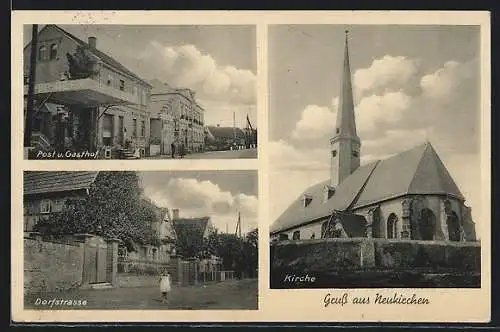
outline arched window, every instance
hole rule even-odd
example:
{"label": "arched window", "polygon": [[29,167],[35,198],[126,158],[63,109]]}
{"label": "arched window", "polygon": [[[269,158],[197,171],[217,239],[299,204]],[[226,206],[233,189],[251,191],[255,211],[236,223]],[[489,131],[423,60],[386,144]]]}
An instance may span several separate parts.
{"label": "arched window", "polygon": [[458,215],[453,211],[452,211],[450,215],[447,216],[448,237],[450,241],[460,241],[461,239],[461,233]]}
{"label": "arched window", "polygon": [[47,50],[46,46],[40,46],[39,49],[38,60],[43,61],[43,60],[47,60]]}
{"label": "arched window", "polygon": [[436,219],[435,214],[429,209],[425,208],[421,210],[420,219],[420,231],[421,239],[424,240],[434,240],[435,229],[436,225]]}
{"label": "arched window", "polygon": [[52,44],[50,48],[50,60],[55,60],[57,58],[57,54],[58,48],[57,44]]}
{"label": "arched window", "polygon": [[388,239],[392,239],[397,238],[397,223],[398,219],[396,215],[393,213],[391,213],[388,218],[387,223],[387,237]]}
{"label": "arched window", "polygon": [[296,231],[294,231],[292,236],[292,240],[300,240],[300,231],[298,230]]}

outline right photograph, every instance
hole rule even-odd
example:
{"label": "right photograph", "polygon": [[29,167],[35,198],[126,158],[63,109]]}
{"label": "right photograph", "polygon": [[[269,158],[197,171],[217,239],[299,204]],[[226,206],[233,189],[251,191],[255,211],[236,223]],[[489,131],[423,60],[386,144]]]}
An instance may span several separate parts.
{"label": "right photograph", "polygon": [[480,26],[435,25],[270,25],[268,29],[269,55],[269,132],[270,253],[270,285],[272,289],[309,288],[481,288],[481,238],[488,235],[481,233],[481,128],[481,81]]}

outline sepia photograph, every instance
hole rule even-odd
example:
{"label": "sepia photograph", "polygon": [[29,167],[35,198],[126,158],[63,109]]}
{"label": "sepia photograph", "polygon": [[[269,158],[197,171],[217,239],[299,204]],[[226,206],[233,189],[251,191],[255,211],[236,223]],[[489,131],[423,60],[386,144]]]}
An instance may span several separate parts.
{"label": "sepia photograph", "polygon": [[167,310],[171,309],[194,310],[226,309],[231,310],[258,310],[258,226],[257,171],[149,171],[143,172],[121,171],[25,171],[24,176],[24,308],[37,310],[140,309]]}
{"label": "sepia photograph", "polygon": [[256,79],[256,26],[189,25],[185,26],[153,25],[100,25],[96,24],[44,25],[24,25],[24,159],[171,159],[177,158],[198,159],[240,159],[257,158]]}
{"label": "sepia photograph", "polygon": [[271,288],[481,288],[481,221],[478,217],[481,207],[481,142],[480,27],[448,25],[270,25],[269,30],[269,108],[270,166],[269,183],[272,213],[270,259]]}

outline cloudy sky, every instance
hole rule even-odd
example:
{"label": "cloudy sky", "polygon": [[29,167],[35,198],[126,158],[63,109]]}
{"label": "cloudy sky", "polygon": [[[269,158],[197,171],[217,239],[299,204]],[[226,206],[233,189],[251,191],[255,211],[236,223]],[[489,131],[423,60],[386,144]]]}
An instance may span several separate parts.
{"label": "cloudy sky", "polygon": [[242,229],[243,233],[258,227],[257,217],[258,213],[258,180],[256,171],[171,171],[165,172],[161,171],[139,172],[145,194],[159,206],[172,209],[179,208],[181,217],[195,217],[210,216],[213,224],[222,232],[226,232],[226,225],[229,232],[234,232],[237,222],[238,210],[241,214]]}
{"label": "cloudy sky", "polygon": [[479,27],[467,26],[388,26],[283,25],[269,27],[269,90],[270,106],[269,113],[271,174],[270,179],[271,196],[276,198],[271,205],[272,221],[310,185],[328,178],[329,157],[328,150],[328,139],[333,132],[340,88],[345,36],[344,29],[349,28],[349,46],[358,133],[362,141],[362,164],[375,159],[384,158],[422,143],[427,139],[432,143],[465,196],[476,217],[480,208],[480,177],[479,141],[480,137],[479,38]]}
{"label": "cloudy sky", "polygon": [[[97,36],[97,48],[111,56],[144,79],[158,79],[175,87],[187,87],[196,90],[199,101],[206,109],[205,118],[207,124],[218,124],[232,126],[234,111],[237,125],[244,125],[247,112],[252,122],[256,123],[256,34],[254,26],[144,26],[122,25],[60,25],[64,29],[85,41],[90,36]],[[26,45],[31,39],[31,25],[25,25],[24,30],[24,40]]]}

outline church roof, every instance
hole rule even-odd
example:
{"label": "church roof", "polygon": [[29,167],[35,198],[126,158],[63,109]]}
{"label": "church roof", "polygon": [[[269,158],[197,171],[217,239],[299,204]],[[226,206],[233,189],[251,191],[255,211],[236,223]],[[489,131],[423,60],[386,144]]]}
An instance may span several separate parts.
{"label": "church roof", "polygon": [[370,163],[358,168],[337,187],[332,197],[325,202],[323,192],[324,188],[330,181],[325,181],[308,188],[305,193],[309,194],[312,199],[311,203],[305,208],[302,202],[302,195],[294,201],[276,221],[271,227],[271,232],[276,232],[292,228],[330,215],[333,210],[345,211],[376,204],[385,200],[409,194],[419,194],[450,195],[462,200],[464,198],[454,181],[431,144],[428,142],[383,160]]}

